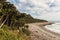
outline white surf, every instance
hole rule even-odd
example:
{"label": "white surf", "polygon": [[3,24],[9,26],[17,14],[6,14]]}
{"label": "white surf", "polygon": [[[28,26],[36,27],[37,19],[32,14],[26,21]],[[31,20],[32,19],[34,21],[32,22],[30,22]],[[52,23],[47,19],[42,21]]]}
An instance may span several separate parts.
{"label": "white surf", "polygon": [[46,25],[45,27],[46,29],[54,32],[60,34],[60,23],[55,23],[51,25]]}

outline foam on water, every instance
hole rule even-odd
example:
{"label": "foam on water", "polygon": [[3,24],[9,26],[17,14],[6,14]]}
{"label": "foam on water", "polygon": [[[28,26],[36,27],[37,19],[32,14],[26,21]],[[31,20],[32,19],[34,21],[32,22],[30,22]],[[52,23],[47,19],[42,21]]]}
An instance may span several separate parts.
{"label": "foam on water", "polygon": [[55,23],[51,25],[47,25],[44,27],[48,30],[52,31],[56,33],[59,33],[60,35],[60,23]]}

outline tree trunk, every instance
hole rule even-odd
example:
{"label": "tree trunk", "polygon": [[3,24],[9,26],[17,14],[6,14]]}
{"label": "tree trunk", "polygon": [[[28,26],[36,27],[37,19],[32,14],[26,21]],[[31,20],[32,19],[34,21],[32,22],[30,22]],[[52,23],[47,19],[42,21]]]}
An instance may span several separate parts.
{"label": "tree trunk", "polygon": [[0,19],[0,26],[2,22],[2,20],[5,15],[6,14],[2,15],[2,17]]}
{"label": "tree trunk", "polygon": [[1,25],[0,28],[2,27],[8,18],[8,15]]}

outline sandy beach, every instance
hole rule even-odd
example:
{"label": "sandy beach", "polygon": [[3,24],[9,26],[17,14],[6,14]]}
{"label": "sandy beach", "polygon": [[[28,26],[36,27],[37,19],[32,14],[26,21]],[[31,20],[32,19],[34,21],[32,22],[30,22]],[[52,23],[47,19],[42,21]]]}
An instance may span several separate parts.
{"label": "sandy beach", "polygon": [[31,33],[30,36],[31,36],[31,40],[60,40],[60,34],[58,34],[46,29],[44,26],[44,25],[48,25],[50,23],[46,22],[42,22],[44,23],[38,23],[26,24],[30,27],[28,28]]}

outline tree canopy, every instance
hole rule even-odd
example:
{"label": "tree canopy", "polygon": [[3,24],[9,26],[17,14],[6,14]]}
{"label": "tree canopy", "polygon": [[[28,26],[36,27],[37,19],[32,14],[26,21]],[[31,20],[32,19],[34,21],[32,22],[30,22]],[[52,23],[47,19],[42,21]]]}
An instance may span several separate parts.
{"label": "tree canopy", "polygon": [[0,0],[0,2],[4,2],[8,0]]}
{"label": "tree canopy", "polygon": [[0,20],[1,24],[0,22],[1,28],[3,24],[4,26],[4,24],[9,26],[13,26],[16,27],[14,26],[18,27],[22,26],[26,23],[30,23],[39,22],[45,22],[43,21],[47,22],[44,20],[34,19],[30,14],[22,13],[18,11],[14,5],[9,2],[4,2],[7,0],[0,0],[1,1],[0,6]]}

